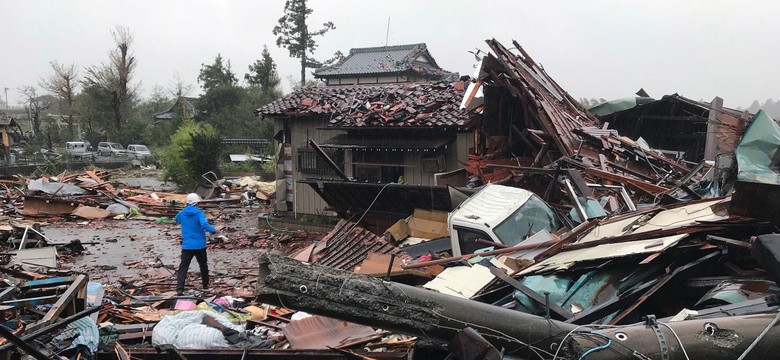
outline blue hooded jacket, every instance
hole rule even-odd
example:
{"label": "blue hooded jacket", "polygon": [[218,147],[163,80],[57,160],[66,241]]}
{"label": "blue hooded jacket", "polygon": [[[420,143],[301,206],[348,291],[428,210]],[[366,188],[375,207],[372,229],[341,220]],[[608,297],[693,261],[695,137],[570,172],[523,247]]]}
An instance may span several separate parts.
{"label": "blue hooded jacket", "polygon": [[176,222],[181,224],[182,238],[182,250],[200,250],[206,248],[206,241],[205,230],[213,234],[216,233],[216,229],[208,223],[204,212],[193,205],[187,205],[184,209],[177,214],[175,218]]}

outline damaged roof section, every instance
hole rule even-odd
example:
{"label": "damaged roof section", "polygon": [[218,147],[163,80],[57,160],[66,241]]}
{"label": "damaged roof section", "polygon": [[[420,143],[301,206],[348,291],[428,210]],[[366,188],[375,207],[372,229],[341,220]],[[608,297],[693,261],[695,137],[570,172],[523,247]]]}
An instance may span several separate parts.
{"label": "damaged roof section", "polygon": [[310,87],[299,90],[259,108],[258,112],[265,116],[330,116],[330,126],[355,128],[364,127],[436,128],[469,128],[478,116],[458,108],[465,91],[465,84],[461,82],[438,82],[434,83],[335,86],[327,87]]}
{"label": "damaged roof section", "polygon": [[[494,54],[490,54],[483,59],[481,73],[486,73],[490,83],[506,87],[514,98],[520,98],[526,107],[530,122],[534,124],[536,128],[542,130],[563,155],[569,156],[576,153],[580,140],[572,131],[585,126],[596,126],[599,122],[573,98],[560,87],[523,49],[517,42],[513,41],[514,48],[518,50],[520,55],[514,54],[495,39],[486,41]],[[468,109],[470,100],[463,103]]]}
{"label": "damaged roof section", "polygon": [[377,253],[393,255],[405,256],[399,248],[371,232],[347,220],[341,220],[334,228],[334,229],[323,238],[319,246],[314,245],[311,251],[310,260],[314,263],[338,269],[347,270],[351,270],[365,260],[369,253]]}

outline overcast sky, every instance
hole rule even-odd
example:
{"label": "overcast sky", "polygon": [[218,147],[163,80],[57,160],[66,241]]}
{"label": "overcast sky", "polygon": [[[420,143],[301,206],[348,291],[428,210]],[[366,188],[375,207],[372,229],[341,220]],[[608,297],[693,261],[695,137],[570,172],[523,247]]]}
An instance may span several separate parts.
{"label": "overcast sky", "polygon": [[[338,50],[346,54],[351,47],[384,46],[389,16],[390,20],[389,45],[425,42],[441,68],[471,75],[475,61],[469,50],[488,48],[483,40],[494,37],[508,46],[514,38],[574,97],[613,99],[630,96],[642,86],[653,97],[675,92],[691,98],[709,100],[716,95],[724,98],[727,107],[748,106],[755,99],[780,98],[780,47],[777,42],[780,31],[780,1],[515,1],[311,0],[310,29],[318,28],[324,21],[334,21],[336,28],[318,40],[317,58],[328,59]],[[17,102],[17,87],[36,83],[50,70],[49,62],[74,63],[82,67],[105,61],[113,42],[110,31],[116,25],[128,26],[134,34],[138,66],[136,76],[145,95],[156,85],[168,87],[175,72],[194,85],[202,63],[211,63],[218,52],[228,59],[241,80],[249,64],[259,57],[263,45],[267,45],[276,63],[286,91],[290,91],[287,76],[299,77],[296,59],[289,58],[286,50],[276,47],[272,29],[283,12],[284,0],[244,1],[71,1],[1,0],[0,5],[0,97],[7,86],[11,105]],[[199,85],[193,95],[201,92]]]}

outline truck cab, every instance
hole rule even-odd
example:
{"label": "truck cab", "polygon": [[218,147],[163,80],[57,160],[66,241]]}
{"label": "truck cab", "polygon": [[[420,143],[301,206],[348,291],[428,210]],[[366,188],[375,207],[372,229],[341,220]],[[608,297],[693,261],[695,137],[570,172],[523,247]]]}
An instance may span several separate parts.
{"label": "truck cab", "polygon": [[70,156],[74,158],[79,158],[88,157],[92,155],[91,146],[88,142],[84,141],[72,141],[70,142],[66,142],[65,147],[66,153]]}
{"label": "truck cab", "polygon": [[511,246],[515,246],[529,236],[542,230],[554,231],[562,226],[554,210],[535,194],[527,190],[513,187],[489,184],[468,198],[448,215],[448,227],[453,255],[456,256],[473,253],[480,249],[491,247],[490,242]]}

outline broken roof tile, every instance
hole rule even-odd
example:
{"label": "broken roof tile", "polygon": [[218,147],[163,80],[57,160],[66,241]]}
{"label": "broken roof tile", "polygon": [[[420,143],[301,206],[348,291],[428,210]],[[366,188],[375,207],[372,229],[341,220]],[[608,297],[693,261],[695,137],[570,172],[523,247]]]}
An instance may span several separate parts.
{"label": "broken roof tile", "polygon": [[[440,82],[438,83],[414,83],[378,85],[363,85],[316,87],[310,87],[298,90],[262,107],[256,111],[266,116],[298,116],[335,115],[330,121],[332,127],[382,126],[456,128],[468,128],[479,115],[457,108],[465,93],[464,86],[458,86],[458,82],[452,83]],[[415,114],[425,114],[424,118],[417,115],[415,121]]]}

